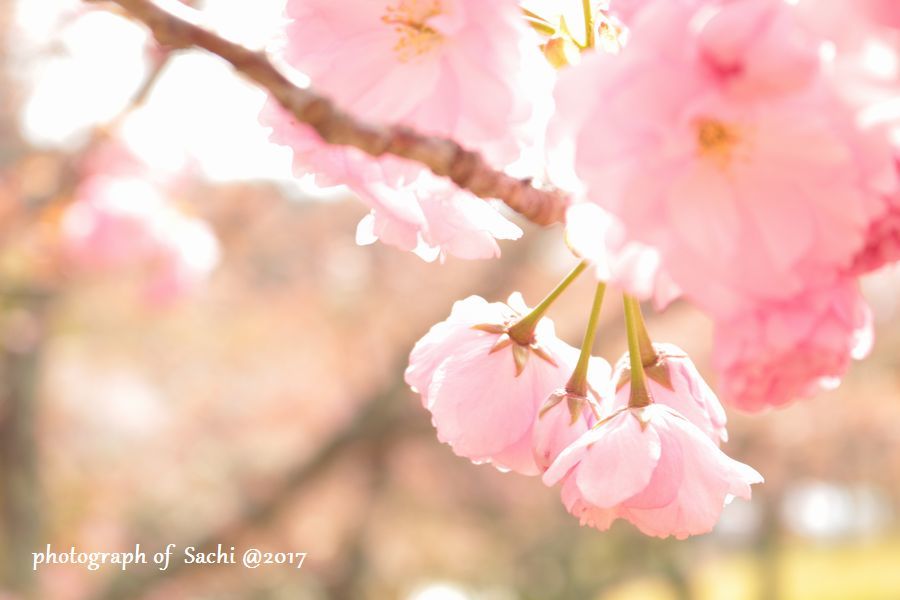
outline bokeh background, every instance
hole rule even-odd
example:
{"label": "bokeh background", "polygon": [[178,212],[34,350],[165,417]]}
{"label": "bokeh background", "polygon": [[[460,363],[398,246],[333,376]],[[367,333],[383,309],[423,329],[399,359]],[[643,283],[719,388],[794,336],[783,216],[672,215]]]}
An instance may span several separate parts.
{"label": "bokeh background", "polygon": [[[533,305],[573,264],[557,230],[527,229],[524,241],[504,244],[501,261],[431,264],[384,246],[358,247],[354,228],[366,209],[340,190],[321,190],[291,173],[289,152],[270,144],[256,117],[266,98],[214,58],[190,51],[171,56],[151,43],[141,26],[72,0],[0,0],[0,509],[0,599],[173,599],[545,600],[549,599],[896,600],[900,589],[900,269],[886,270],[864,281],[878,324],[873,356],[855,365],[839,389],[778,412],[748,417],[731,410],[729,454],[756,467],[767,479],[750,501],[729,505],[716,532],[683,543],[644,538],[624,523],[603,534],[580,526],[539,481],[468,463],[437,442],[420,402],[401,382],[410,346],[459,299],[475,292],[496,301],[519,289]],[[183,210],[209,223],[220,243],[220,260],[210,279],[173,301],[151,303],[140,291],[140,273],[84,275],[59,259],[59,219],[93,156],[112,146],[124,146],[148,165],[180,172],[171,200]],[[32,553],[50,544],[57,550],[159,550],[169,544],[308,552],[303,568],[174,565],[167,571],[57,565],[31,570]],[[196,3],[218,29],[250,45],[266,44],[279,26],[279,1],[206,0]],[[647,321],[653,337],[683,346],[708,376],[711,327],[702,315],[678,303]],[[577,346],[591,301],[591,282],[579,281],[550,312],[562,337]],[[596,350],[612,362],[626,347],[617,297],[608,296]]]}

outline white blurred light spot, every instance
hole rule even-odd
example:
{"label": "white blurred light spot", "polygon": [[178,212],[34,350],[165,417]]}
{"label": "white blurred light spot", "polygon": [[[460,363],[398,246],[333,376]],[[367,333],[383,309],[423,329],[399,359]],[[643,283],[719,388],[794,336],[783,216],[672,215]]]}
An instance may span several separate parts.
{"label": "white blurred light spot", "polygon": [[59,40],[62,48],[62,53],[34,66],[29,74],[32,87],[22,118],[23,133],[29,141],[37,145],[69,145],[97,123],[109,121],[125,107],[145,76],[144,46],[147,36],[145,29],[136,24],[106,12],[88,12],[64,29]]}
{"label": "white blurred light spot", "polygon": [[890,505],[883,493],[869,486],[846,486],[825,482],[810,482],[794,485],[785,495],[782,505],[782,517],[786,527],[797,534],[817,539],[836,539],[852,537],[860,537],[876,533],[889,524],[891,517]]}
{"label": "white blurred light spot", "polygon": [[[267,99],[264,92],[242,80],[231,67],[214,57],[197,52],[178,55],[166,68],[145,104],[124,121],[121,132],[128,146],[152,167],[168,173],[195,164],[201,173],[214,182],[263,179],[282,182],[304,195],[331,196],[307,180],[298,183],[292,172],[290,150],[268,142],[268,129],[258,122],[258,113]],[[145,46],[148,38],[146,28],[102,10],[89,10],[67,25],[64,16],[73,12],[71,0],[18,1],[17,23],[32,49],[25,72],[30,91],[21,116],[23,133],[32,144],[70,147],[79,142],[91,128],[109,122],[123,111],[146,76]],[[245,44],[257,47],[269,46],[283,24],[283,0],[205,0],[202,21]],[[62,52],[34,53],[51,39]]]}
{"label": "white blurred light spot", "polygon": [[408,596],[407,600],[471,600],[472,596],[460,588],[452,584],[440,583],[434,583],[418,589]]}
{"label": "white blurred light spot", "polygon": [[896,50],[890,46],[876,39],[870,39],[865,42],[862,53],[862,60],[864,68],[877,77],[888,80],[895,78],[898,73],[898,58],[896,54]]}
{"label": "white blurred light spot", "polygon": [[158,389],[140,373],[127,368],[95,366],[73,357],[74,362],[64,363],[54,383],[67,392],[58,396],[79,420],[84,432],[98,442],[115,438],[134,441],[153,435],[166,425],[168,420],[163,397]]}
{"label": "white blurred light spot", "polygon": [[283,16],[285,0],[255,0],[251,2],[244,0],[205,0],[203,7],[204,22],[214,28],[216,31],[234,41],[253,47],[266,46],[279,32],[287,18]]}
{"label": "white blurred light spot", "polygon": [[28,46],[54,39],[62,20],[76,11],[84,9],[84,4],[78,0],[42,0],[38,2],[31,0],[18,0],[15,5],[14,22],[19,34],[23,36]]}
{"label": "white blurred light spot", "polygon": [[260,124],[257,117],[266,99],[265,94],[237,77],[231,68],[215,58],[198,53],[191,53],[179,57],[172,62],[159,80],[144,107],[130,115],[124,127],[124,134],[130,146],[140,150],[142,158],[163,162],[169,157],[179,156],[185,152],[194,159],[205,176],[214,181],[263,179],[292,180],[290,150],[268,142],[268,130]]}
{"label": "white blurred light spot", "polygon": [[819,55],[820,59],[824,62],[834,62],[837,55],[837,50],[836,45],[832,42],[823,42],[819,48]]}

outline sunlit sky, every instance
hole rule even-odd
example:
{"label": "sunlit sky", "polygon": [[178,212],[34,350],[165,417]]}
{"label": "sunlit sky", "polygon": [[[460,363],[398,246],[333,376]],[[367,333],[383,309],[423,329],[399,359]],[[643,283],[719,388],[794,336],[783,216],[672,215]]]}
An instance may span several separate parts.
{"label": "sunlit sky", "polygon": [[[22,68],[17,72],[28,91],[22,117],[22,131],[28,141],[37,146],[71,147],[79,143],[93,126],[110,121],[126,106],[148,71],[145,49],[148,34],[142,26],[103,10],[87,8],[78,0],[17,0],[15,15],[18,37],[11,46],[16,64]],[[134,152],[154,166],[175,169],[191,160],[203,175],[214,181],[258,179],[291,180],[290,151],[267,142],[267,131],[256,118],[265,101],[265,93],[240,79],[222,60],[199,52],[182,52],[170,62],[144,106],[130,115],[123,125],[122,136]],[[208,0],[203,4],[207,23],[233,39],[254,47],[267,46],[276,36],[282,17],[283,0]]]}

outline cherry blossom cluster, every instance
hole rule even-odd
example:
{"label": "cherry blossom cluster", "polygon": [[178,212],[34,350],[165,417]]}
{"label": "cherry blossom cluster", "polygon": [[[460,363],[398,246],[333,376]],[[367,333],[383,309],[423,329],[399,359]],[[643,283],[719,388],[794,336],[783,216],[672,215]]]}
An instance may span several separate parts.
{"label": "cherry blossom cluster", "polygon": [[[621,517],[649,535],[683,537],[709,531],[731,497],[750,498],[750,485],[763,480],[755,470],[727,457],[718,447],[727,438],[723,406],[684,352],[670,344],[652,344],[641,321],[639,301],[650,301],[660,310],[678,297],[697,306],[715,322],[714,359],[720,393],[732,406],[752,411],[781,406],[839,382],[853,358],[862,358],[872,345],[872,318],[858,287],[859,277],[900,259],[900,107],[900,3],[893,0],[630,0],[586,3],[580,19],[549,0],[359,0],[288,0],[282,60],[309,77],[314,88],[351,114],[375,123],[399,123],[480,151],[492,164],[570,194],[564,240],[581,262],[575,272],[533,310],[516,293],[504,304],[472,296],[455,304],[448,319],[434,326],[413,349],[406,378],[432,416],[438,437],[462,457],[561,484],[564,506],[585,523],[604,529]],[[262,115],[276,142],[292,147],[297,173],[315,173],[318,183],[347,185],[370,210],[357,229],[359,243],[381,241],[429,259],[498,257],[498,240],[514,240],[523,234],[500,210],[410,161],[325,144],[310,126],[296,121],[273,100]],[[583,270],[598,279],[598,293],[580,352],[558,339],[544,313],[556,297]],[[600,301],[607,285],[623,291],[629,350],[614,368],[590,352]]]}
{"label": "cherry blossom cluster", "polygon": [[[750,485],[763,480],[755,470],[726,456],[718,446],[727,439],[726,418],[722,405],[685,353],[675,345],[650,343],[633,300],[626,301],[630,331],[636,333],[627,352],[613,369],[604,359],[589,354],[595,335],[591,325],[580,353],[555,336],[552,321],[542,316],[547,302],[530,311],[517,293],[505,303],[489,303],[476,295],[456,303],[448,319],[434,326],[413,348],[405,381],[421,395],[423,404],[430,413],[439,439],[451,446],[455,454],[526,475],[542,474],[546,485],[562,484],[562,502],[581,522],[605,530],[618,518],[626,519],[648,535],[683,538],[712,530],[725,504],[733,497],[750,498]],[[594,324],[605,286],[600,284],[591,317]]]}
{"label": "cherry blossom cluster", "polygon": [[[891,141],[890,105],[900,87],[897,68],[900,30],[894,29],[898,5],[836,0],[736,0],[728,1],[628,2],[621,14],[629,29],[629,44],[617,55],[593,53],[574,68],[561,72],[555,91],[558,106],[549,130],[557,150],[570,158],[587,200],[603,210],[571,207],[573,245],[586,245],[585,256],[599,255],[610,277],[619,278],[640,297],[654,296],[661,305],[680,295],[702,309],[716,321],[715,360],[724,397],[747,411],[782,405],[839,381],[852,358],[866,355],[872,338],[869,311],[857,287],[858,276],[900,258],[897,245],[897,147]],[[889,69],[871,63],[872,47],[883,48]],[[646,246],[643,269],[634,267],[635,244]],[[589,238],[595,230],[607,231],[605,249]],[[595,226],[583,222],[593,214]]]}

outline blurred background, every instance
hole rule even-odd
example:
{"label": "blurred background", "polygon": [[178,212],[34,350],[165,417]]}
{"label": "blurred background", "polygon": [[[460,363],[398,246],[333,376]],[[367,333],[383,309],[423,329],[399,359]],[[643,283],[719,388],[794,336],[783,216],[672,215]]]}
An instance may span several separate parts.
{"label": "blurred background", "polygon": [[[532,305],[574,264],[557,231],[527,229],[524,241],[504,244],[501,261],[430,263],[384,246],[358,247],[354,240],[356,224],[367,210],[340,190],[322,190],[291,173],[290,153],[270,144],[256,117],[266,98],[214,58],[190,51],[172,55],[153,45],[140,25],[72,0],[0,0],[0,578],[0,599],[291,599],[514,600],[536,599],[896,600],[900,588],[900,269],[883,271],[864,282],[878,322],[873,356],[855,365],[839,389],[775,413],[747,417],[732,411],[728,454],[757,468],[767,479],[750,502],[733,502],[714,533],[684,542],[649,540],[621,522],[605,534],[577,526],[552,490],[531,479],[470,464],[439,443],[418,400],[401,382],[411,345],[459,299],[475,292],[496,301],[519,289]],[[51,565],[32,570],[32,552],[41,550],[128,551],[137,543],[149,554],[172,544],[215,549],[217,544],[309,553],[302,568],[172,565],[169,570]],[[252,46],[267,43],[279,27],[280,1],[207,0],[195,3],[218,29]],[[652,336],[684,347],[707,375],[711,325],[688,305],[676,304],[660,315],[647,315]],[[134,223],[137,218],[121,205],[98,216],[96,196],[109,187],[106,171],[166,204],[153,213],[154,232],[103,233],[97,222]],[[579,281],[550,312],[563,339],[578,346],[593,294],[590,281]],[[618,301],[608,297],[596,351],[613,362],[626,347]],[[126,247],[139,259],[120,264],[108,256]]]}

